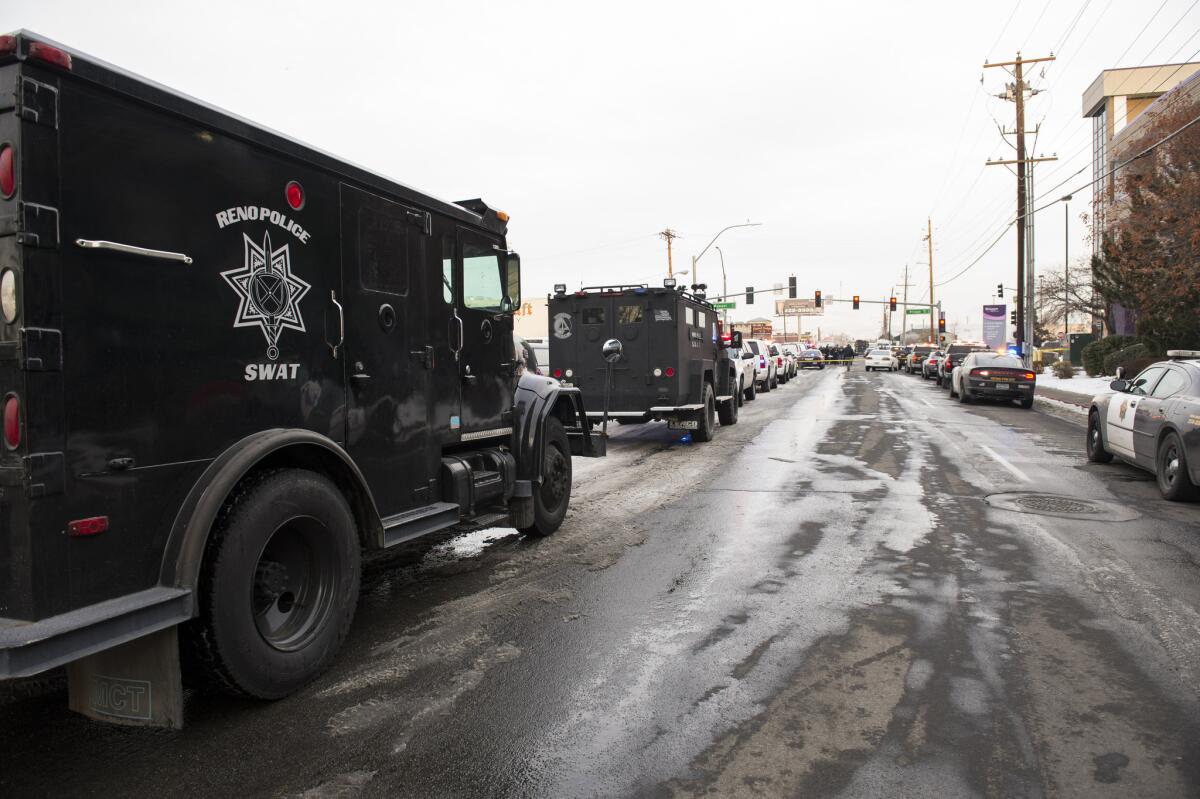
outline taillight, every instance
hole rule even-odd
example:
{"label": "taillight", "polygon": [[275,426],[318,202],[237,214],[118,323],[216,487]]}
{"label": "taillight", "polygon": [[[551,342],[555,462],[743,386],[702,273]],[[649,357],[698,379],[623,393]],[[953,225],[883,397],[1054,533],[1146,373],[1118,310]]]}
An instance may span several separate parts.
{"label": "taillight", "polygon": [[760,368],[767,368],[767,363],[764,356],[760,355],[759,358],[759,364]]}
{"label": "taillight", "polygon": [[66,70],[72,70],[72,60],[70,54],[65,51],[41,42],[31,42],[27,51],[28,57]]}
{"label": "taillight", "polygon": [[0,57],[5,56],[9,56],[15,54],[17,47],[17,36],[9,34],[0,36]]}
{"label": "taillight", "polygon": [[1026,380],[1035,380],[1036,376],[1034,372],[1024,372],[1024,376]]}
{"label": "taillight", "polygon": [[971,369],[970,376],[979,376],[986,377],[990,375],[989,371],[981,369]]}
{"label": "taillight", "polygon": [[68,523],[68,535],[72,537],[83,537],[96,535],[107,531],[109,526],[109,521],[107,516],[96,516],[72,521]]}
{"label": "taillight", "polygon": [[11,198],[15,192],[16,187],[15,166],[15,154],[11,145],[5,144],[0,149],[0,197],[7,199]]}
{"label": "taillight", "polygon": [[780,356],[778,357],[777,358],[777,364],[778,366],[782,366],[783,362],[783,358]]}
{"label": "taillight", "polygon": [[11,450],[19,447],[21,440],[21,422],[19,401],[15,395],[10,394],[5,400],[3,416],[5,445]]}
{"label": "taillight", "polygon": [[664,375],[669,378],[674,376],[675,370],[671,367],[666,367],[664,370]]}

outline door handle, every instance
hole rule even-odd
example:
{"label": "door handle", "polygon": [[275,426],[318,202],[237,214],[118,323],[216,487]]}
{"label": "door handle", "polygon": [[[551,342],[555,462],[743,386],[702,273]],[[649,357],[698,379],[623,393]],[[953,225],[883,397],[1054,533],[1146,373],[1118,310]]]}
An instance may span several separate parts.
{"label": "door handle", "polygon": [[360,372],[351,375],[351,379],[358,381],[365,381],[371,379],[371,376],[368,374]]}
{"label": "door handle", "polygon": [[344,310],[342,305],[337,301],[335,291],[331,290],[330,295],[332,304],[336,307],[338,314],[338,340],[336,344],[329,344],[332,356],[336,359],[338,356],[338,351],[344,342]]}

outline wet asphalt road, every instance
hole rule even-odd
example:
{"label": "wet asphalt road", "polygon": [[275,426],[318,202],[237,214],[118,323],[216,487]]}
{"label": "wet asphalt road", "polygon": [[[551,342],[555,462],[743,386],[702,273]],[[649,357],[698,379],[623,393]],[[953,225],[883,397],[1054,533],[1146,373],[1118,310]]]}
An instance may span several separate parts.
{"label": "wet asphalt road", "polygon": [[[271,705],[191,694],[184,731],[168,732],[100,726],[67,713],[61,689],[39,684],[0,707],[0,795],[188,796],[1197,796],[1200,785],[1200,506],[1162,502],[1150,476],[1123,465],[1093,466],[1082,457],[1082,422],[1068,412],[953,403],[932,384],[909,376],[828,370],[810,373],[744,407],[740,422],[709,444],[686,444],[661,424],[617,428],[607,460],[575,460],[575,497],[562,531],[538,542],[501,529],[425,541],[370,564],[351,637],[333,669],[301,694]],[[1088,500],[1064,515],[1016,512],[1024,491]]]}

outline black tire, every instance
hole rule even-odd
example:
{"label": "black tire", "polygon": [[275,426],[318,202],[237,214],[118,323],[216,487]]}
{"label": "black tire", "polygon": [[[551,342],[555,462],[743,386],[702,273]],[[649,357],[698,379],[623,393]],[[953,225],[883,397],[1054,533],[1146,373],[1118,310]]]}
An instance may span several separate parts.
{"label": "black tire", "polygon": [[973,398],[970,394],[967,388],[964,386],[961,391],[958,395],[959,400],[961,404],[970,404],[973,402]]}
{"label": "black tire", "polygon": [[705,382],[702,399],[703,409],[699,411],[698,426],[693,436],[694,440],[701,442],[708,442],[713,439],[716,426],[716,418],[715,395],[711,383]]}
{"label": "black tire", "polygon": [[762,393],[769,393],[771,390],[771,381],[769,377],[764,380],[762,386],[759,390]]}
{"label": "black tire", "polygon": [[1089,415],[1085,451],[1090,462],[1103,464],[1111,462],[1114,456],[1104,448],[1102,432],[1099,420],[1099,414],[1093,410]]}
{"label": "black tire", "polygon": [[1028,397],[1022,397],[1019,401],[1020,407],[1023,409],[1032,409],[1034,402],[1034,398],[1032,394]]}
{"label": "black tire", "polygon": [[757,396],[757,384],[756,380],[752,378],[749,387],[746,388],[744,393],[747,401],[754,401]]}
{"label": "black tire", "polygon": [[562,523],[568,509],[572,484],[572,466],[569,442],[562,424],[558,417],[547,417],[544,429],[544,448],[543,475],[541,484],[534,489],[534,524],[521,530],[524,534],[536,537],[545,537],[556,531]]}
{"label": "black tire", "polygon": [[953,383],[952,377],[948,380],[949,396],[952,400],[953,399],[959,396],[958,395],[954,388]]}
{"label": "black tire", "polygon": [[742,379],[738,379],[737,384],[737,388],[735,394],[735,400],[739,408],[743,406],[745,401],[745,391]]}
{"label": "black tire", "polygon": [[295,692],[323,672],[333,661],[350,627],[356,607],[360,582],[360,542],[351,507],[334,483],[322,475],[302,469],[270,469],[251,475],[238,486],[218,515],[209,538],[198,585],[199,615],[181,628],[184,667],[189,683],[215,687],[230,693],[263,699],[277,699]]}
{"label": "black tire", "polygon": [[718,417],[719,421],[722,426],[728,426],[737,424],[739,415],[738,409],[740,396],[740,392],[730,400],[718,406]]}
{"label": "black tire", "polygon": [[1178,434],[1171,430],[1161,441],[1156,452],[1156,479],[1162,496],[1169,501],[1191,501],[1200,496],[1200,490],[1190,477],[1185,448]]}
{"label": "black tire", "polygon": [[778,372],[770,379],[771,385],[771,389],[778,388],[779,384]]}

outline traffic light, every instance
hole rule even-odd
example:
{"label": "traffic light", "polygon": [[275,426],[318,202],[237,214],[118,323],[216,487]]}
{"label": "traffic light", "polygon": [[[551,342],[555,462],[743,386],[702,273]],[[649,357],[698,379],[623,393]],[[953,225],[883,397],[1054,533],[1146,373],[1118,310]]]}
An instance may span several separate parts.
{"label": "traffic light", "polygon": [[1015,308],[1010,311],[1010,323],[1016,326],[1017,322],[1017,312]]}
{"label": "traffic light", "polygon": [[788,280],[789,290],[788,288],[789,294],[788,293],[789,298],[794,299],[797,297],[797,282],[795,276],[790,276]]}
{"label": "traffic light", "polygon": [[946,327],[946,322],[944,316],[938,318],[938,330],[939,334],[945,333]]}
{"label": "traffic light", "polygon": [[897,298],[893,296],[889,300],[889,307],[891,311],[895,311],[897,308]]}
{"label": "traffic light", "polygon": [[821,308],[823,304],[822,297],[822,293],[820,290],[816,290],[814,295],[815,307]]}
{"label": "traffic light", "polygon": [[860,307],[860,295],[853,295],[852,301],[852,305],[854,310],[858,310]]}
{"label": "traffic light", "polygon": [[1004,294],[1003,283],[999,283],[997,286],[997,297],[1003,298]]}
{"label": "traffic light", "polygon": [[754,288],[751,286],[747,286],[745,293],[745,303],[748,305],[754,304]]}

